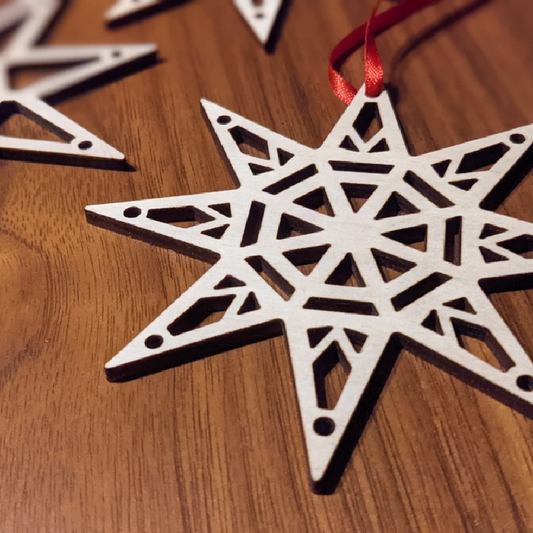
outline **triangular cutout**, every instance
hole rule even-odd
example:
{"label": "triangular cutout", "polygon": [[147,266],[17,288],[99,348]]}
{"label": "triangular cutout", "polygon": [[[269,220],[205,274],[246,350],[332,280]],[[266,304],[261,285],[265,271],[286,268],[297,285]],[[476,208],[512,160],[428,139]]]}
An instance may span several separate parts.
{"label": "triangular cutout", "polygon": [[260,309],[260,306],[256,297],[255,293],[250,292],[244,301],[237,314],[240,315],[255,311]]}
{"label": "triangular cutout", "polygon": [[427,225],[414,226],[416,227],[405,228],[385,233],[382,235],[395,241],[420,251],[426,252],[427,248],[427,235],[428,229]]}
{"label": "triangular cutout", "polygon": [[482,246],[480,246],[479,249],[485,262],[488,263],[499,262],[508,260],[508,258],[489,249]]}
{"label": "triangular cutout", "polygon": [[357,331],[345,328],[344,331],[348,339],[356,352],[359,353],[361,352],[366,341],[368,336],[364,334]]}
{"label": "triangular cutout", "polygon": [[432,165],[432,167],[437,173],[440,177],[444,177],[451,163],[451,160],[445,160],[440,162],[439,162]]}
{"label": "triangular cutout", "polygon": [[52,141],[65,143],[69,143],[73,140],[72,136],[44,121],[38,122],[39,118],[14,102],[7,101],[0,103],[0,135],[7,137],[13,138],[33,140]]}
{"label": "triangular cutout", "polygon": [[69,61],[64,63],[47,65],[42,64],[36,65],[22,66],[9,69],[8,74],[8,78],[9,88],[14,91],[21,91],[34,84],[44,79],[77,67],[97,61],[98,57],[76,61]]}
{"label": "triangular cutout", "polygon": [[284,213],[281,218],[277,234],[277,239],[284,239],[318,232],[323,230],[315,225],[288,214]]}
{"label": "triangular cutout", "polygon": [[509,230],[490,224],[485,224],[479,238],[483,239],[500,234],[507,232]]}
{"label": "triangular cutout", "polygon": [[450,184],[460,189],[465,191],[469,191],[478,181],[477,179],[464,179],[466,180],[454,181],[450,182]]}
{"label": "triangular cutout", "polygon": [[340,149],[341,148],[354,152],[358,152],[359,151],[357,147],[353,141],[350,136],[345,136],[343,140],[340,145]]}
{"label": "triangular cutout", "polygon": [[273,171],[273,168],[253,163],[249,163],[249,167],[253,175],[260,175],[269,172]]}
{"label": "triangular cutout", "polygon": [[464,297],[443,303],[443,305],[451,308],[472,314],[477,314],[471,305],[467,298]]}
{"label": "triangular cutout", "polygon": [[372,147],[369,151],[371,153],[385,152],[390,150],[389,146],[386,140],[387,139],[381,139],[376,145]]}
{"label": "triangular cutout", "polygon": [[210,208],[229,218],[233,217],[232,216],[231,205],[230,203],[224,203],[220,204],[217,204],[209,205],[209,209]]}
{"label": "triangular cutout", "polygon": [[221,239],[222,237],[225,233],[229,226],[229,224],[226,224],[221,226],[207,230],[202,231],[202,234],[216,239]]}
{"label": "triangular cutout", "polygon": [[368,200],[378,187],[375,185],[361,184],[343,183],[342,182],[341,186],[355,214],[359,211]]}
{"label": "triangular cutout", "polygon": [[312,328],[307,331],[308,338],[310,347],[315,348],[334,328],[330,326],[325,326],[327,327]]}
{"label": "triangular cutout", "polygon": [[429,314],[424,320],[421,325],[426,328],[440,335],[444,335],[441,323],[438,314],[436,310],[432,310]]}
{"label": "triangular cutout", "polygon": [[294,157],[294,154],[288,152],[280,148],[277,149],[278,158],[280,165],[283,166],[291,159]]}
{"label": "triangular cutout", "polygon": [[414,263],[390,254],[372,248],[372,253],[384,282],[389,282],[397,278],[417,265]]}
{"label": "triangular cutout", "polygon": [[331,245],[328,244],[320,246],[293,250],[284,252],[283,255],[297,268],[305,275],[309,275],[314,269],[322,258]]}
{"label": "triangular cutout", "polygon": [[366,285],[353,258],[352,254],[348,253],[338,265],[327,279],[325,284],[341,286],[366,287]]}
{"label": "triangular cutout", "polygon": [[227,275],[224,279],[219,282],[214,288],[216,289],[214,290],[219,290],[229,288],[240,287],[245,286],[245,283],[231,275]]}
{"label": "triangular cutout", "polygon": [[325,189],[321,187],[295,200],[294,203],[296,204],[329,216],[335,216]]}
{"label": "triangular cutout", "polygon": [[377,220],[385,218],[414,214],[421,211],[397,192],[393,192],[378,213],[375,218]]}

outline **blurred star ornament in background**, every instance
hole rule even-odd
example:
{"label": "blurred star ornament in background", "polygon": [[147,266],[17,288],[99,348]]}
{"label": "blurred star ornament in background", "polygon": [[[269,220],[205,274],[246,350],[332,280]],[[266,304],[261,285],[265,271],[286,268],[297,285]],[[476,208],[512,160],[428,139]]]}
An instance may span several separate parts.
{"label": "blurred star ornament in background", "polygon": [[[259,41],[263,46],[267,46],[279,16],[285,0],[231,0],[246,21]],[[154,10],[179,3],[174,0],[119,0],[106,12],[105,19],[109,25],[116,25],[132,19]]]}
{"label": "blurred star ornament in background", "polygon": [[[0,53],[0,124],[7,121],[15,114],[21,114],[58,137],[58,141],[32,140],[0,135],[0,158],[111,168],[123,168],[126,163],[124,154],[104,142],[50,106],[48,102],[67,95],[72,91],[103,81],[114,74],[123,74],[126,68],[138,68],[153,61],[158,50],[155,44],[124,45],[41,45],[40,41],[66,2],[62,0],[14,0],[0,7],[0,36],[6,35],[7,39]],[[21,88],[15,88],[13,74],[22,71],[47,67],[65,67]]]}

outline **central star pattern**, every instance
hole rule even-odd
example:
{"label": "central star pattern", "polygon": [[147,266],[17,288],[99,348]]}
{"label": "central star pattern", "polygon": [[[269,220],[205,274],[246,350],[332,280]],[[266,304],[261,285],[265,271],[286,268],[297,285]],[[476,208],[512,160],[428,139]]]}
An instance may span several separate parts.
{"label": "central star pattern", "polygon": [[[109,380],[129,379],[281,334],[286,334],[307,450],[312,487],[322,493],[334,487],[400,350],[404,347],[516,408],[531,412],[533,396],[533,364],[489,300],[488,293],[533,286],[533,225],[493,212],[509,192],[533,166],[533,125],[419,156],[409,155],[387,92],[370,99],[361,90],[320,148],[312,150],[205,100],[202,106],[233,170],[238,189],[178,197],[91,206],[86,209],[89,221],[212,263],[211,269],[105,366]],[[467,348],[469,337],[482,342],[495,361],[485,361]],[[335,396],[330,389],[330,376],[334,371],[343,376],[343,390]]]}

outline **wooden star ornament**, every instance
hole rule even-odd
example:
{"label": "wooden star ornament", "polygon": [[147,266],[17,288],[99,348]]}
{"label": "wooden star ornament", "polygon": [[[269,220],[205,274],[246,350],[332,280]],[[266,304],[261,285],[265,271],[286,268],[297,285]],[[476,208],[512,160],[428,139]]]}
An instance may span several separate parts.
{"label": "wooden star ornament", "polygon": [[[371,99],[361,89],[320,148],[313,150],[275,133],[213,103],[203,100],[203,109],[233,169],[238,189],[187,196],[90,206],[86,210],[89,221],[212,263],[211,269],[105,366],[111,381],[130,379],[282,334],[286,335],[314,490],[326,493],[334,488],[399,353],[403,347],[529,415],[533,412],[533,364],[487,297],[489,293],[533,286],[533,225],[493,212],[505,195],[533,166],[533,125],[419,156],[409,155],[387,93]],[[468,351],[468,337],[481,340],[496,358],[494,366]],[[343,389],[335,398],[327,377],[334,371],[343,375]]]}
{"label": "wooden star ornament", "polygon": [[[267,45],[280,14],[283,5],[285,0],[233,0],[234,5],[248,24],[257,38],[263,46]],[[116,24],[122,21],[125,21],[141,14],[172,3],[171,0],[118,0],[106,13],[105,17],[108,24]]]}
{"label": "wooden star ornament", "polygon": [[[64,3],[64,0],[14,0],[0,7],[0,36],[11,31],[4,47],[0,52],[0,124],[18,112],[58,136],[58,141],[33,140],[0,136],[0,157],[14,159],[111,168],[120,167],[125,164],[125,156],[50,106],[47,102],[74,89],[102,80],[110,74],[123,71],[124,67],[137,67],[155,58],[157,48],[154,44],[142,45],[61,46],[40,45],[40,41]],[[49,67],[65,67],[21,88],[13,86],[12,74],[22,70]]]}

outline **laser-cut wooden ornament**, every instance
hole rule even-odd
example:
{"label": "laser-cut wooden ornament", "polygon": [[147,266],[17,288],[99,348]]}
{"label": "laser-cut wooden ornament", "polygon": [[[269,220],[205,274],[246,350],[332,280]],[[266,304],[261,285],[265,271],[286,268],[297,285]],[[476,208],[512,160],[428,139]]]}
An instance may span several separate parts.
{"label": "laser-cut wooden ornament", "polygon": [[[284,0],[233,0],[234,5],[248,24],[262,45],[266,46],[269,40],[279,16]],[[105,19],[110,24],[117,23],[152,9],[157,6],[161,6],[170,1],[166,0],[119,0],[106,12]]]}
{"label": "laser-cut wooden ornament", "polygon": [[[202,106],[234,171],[238,186],[236,190],[86,207],[89,221],[212,263],[213,267],[105,366],[110,381],[129,379],[285,333],[292,364],[313,489],[324,493],[334,488],[397,356],[403,346],[506,403],[531,415],[533,400],[533,363],[489,301],[487,293],[533,285],[533,225],[492,212],[510,189],[533,167],[533,125],[419,156],[409,155],[387,93],[371,99],[361,89],[320,148],[312,150],[206,100]],[[468,352],[462,341],[469,336],[484,341],[499,362],[498,368]],[[346,382],[336,403],[328,394],[327,375],[341,364]],[[203,325],[210,316],[223,312],[218,322]],[[379,131],[368,139],[372,123],[378,123]],[[243,145],[252,146],[257,156],[246,155]]]}
{"label": "laser-cut wooden ornament", "polygon": [[[9,119],[13,114],[20,113],[57,136],[59,141],[34,140],[0,136],[0,157],[14,159],[112,168],[124,166],[125,156],[50,106],[47,101],[76,88],[102,78],[127,66],[134,67],[154,58],[157,50],[155,45],[111,45],[85,46],[44,45],[38,44],[63,5],[63,0],[14,0],[0,8],[0,36],[13,30],[0,54],[0,123]],[[11,80],[12,74],[24,69],[52,67],[60,67],[64,65],[65,69],[47,76],[22,88],[14,87]]]}

